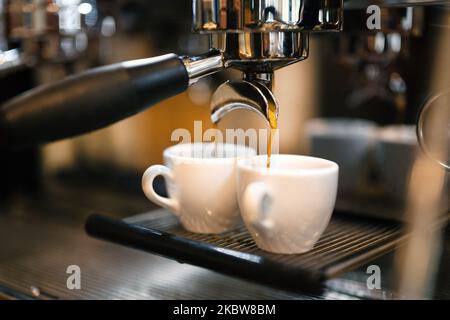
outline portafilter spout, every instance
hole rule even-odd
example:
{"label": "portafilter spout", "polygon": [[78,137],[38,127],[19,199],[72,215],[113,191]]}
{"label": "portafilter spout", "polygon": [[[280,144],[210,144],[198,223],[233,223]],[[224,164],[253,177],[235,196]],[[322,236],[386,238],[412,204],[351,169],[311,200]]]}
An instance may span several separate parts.
{"label": "portafilter spout", "polygon": [[230,80],[221,85],[214,94],[211,101],[211,119],[213,123],[217,123],[226,115],[235,110],[242,109],[254,112],[263,117],[271,127],[276,127],[276,123],[278,116],[279,107],[276,99],[272,92],[272,73],[264,74],[245,74],[244,80]]}

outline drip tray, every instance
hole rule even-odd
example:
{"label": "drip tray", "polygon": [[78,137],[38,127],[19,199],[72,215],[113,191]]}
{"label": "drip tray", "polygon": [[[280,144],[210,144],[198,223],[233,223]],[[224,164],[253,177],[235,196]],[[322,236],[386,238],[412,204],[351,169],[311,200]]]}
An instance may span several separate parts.
{"label": "drip tray", "polygon": [[100,215],[91,215],[86,224],[86,229],[89,235],[129,247],[142,250],[182,262],[210,269],[218,272],[278,288],[298,292],[321,292],[325,281],[364,264],[379,256],[394,250],[401,242],[404,236],[399,224],[393,221],[358,217],[339,212],[335,212],[326,230],[313,249],[307,253],[292,255],[285,255],[269,253],[259,249],[243,225],[231,231],[219,235],[191,233],[183,229],[175,216],[162,209],[120,220]]}

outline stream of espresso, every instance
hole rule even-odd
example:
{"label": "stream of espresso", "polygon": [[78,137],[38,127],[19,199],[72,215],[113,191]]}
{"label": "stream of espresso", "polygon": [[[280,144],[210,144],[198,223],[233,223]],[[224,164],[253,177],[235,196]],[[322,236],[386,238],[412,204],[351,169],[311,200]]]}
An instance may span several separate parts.
{"label": "stream of espresso", "polygon": [[270,133],[268,137],[267,152],[267,165],[266,163],[267,168],[270,168],[271,162],[272,148],[274,137],[276,130],[278,127],[277,111],[275,106],[271,106],[268,111],[268,116],[270,128]]}

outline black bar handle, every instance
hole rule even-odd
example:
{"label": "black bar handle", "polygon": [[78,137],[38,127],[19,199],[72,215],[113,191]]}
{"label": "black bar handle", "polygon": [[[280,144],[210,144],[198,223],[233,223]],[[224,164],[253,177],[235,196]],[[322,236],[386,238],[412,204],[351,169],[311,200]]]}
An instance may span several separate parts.
{"label": "black bar handle", "polygon": [[135,114],[156,103],[187,90],[189,83],[189,76],[182,60],[176,54],[168,54],[159,57],[130,61],[93,69],[67,78],[58,83],[39,87],[13,99],[0,107],[0,147],[18,147],[41,144],[78,135],[102,128]]}

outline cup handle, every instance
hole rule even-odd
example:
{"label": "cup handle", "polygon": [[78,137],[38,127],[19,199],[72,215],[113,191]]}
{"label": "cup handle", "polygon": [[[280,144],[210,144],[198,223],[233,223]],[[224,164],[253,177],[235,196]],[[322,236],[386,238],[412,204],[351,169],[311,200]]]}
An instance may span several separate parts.
{"label": "cup handle", "polygon": [[260,182],[251,182],[246,188],[243,195],[243,209],[248,215],[249,223],[259,232],[266,234],[271,231],[273,227],[273,223],[269,216],[269,211],[271,206],[272,200],[268,189],[264,183]]}
{"label": "cup handle", "polygon": [[168,181],[173,181],[173,175],[171,171],[168,167],[161,165],[153,165],[146,170],[143,175],[142,180],[142,188],[146,197],[151,201],[169,210],[175,214],[175,215],[179,215],[179,205],[177,200],[172,198],[164,197],[161,196],[156,193],[153,187],[153,183],[154,179],[158,176],[162,176]]}

